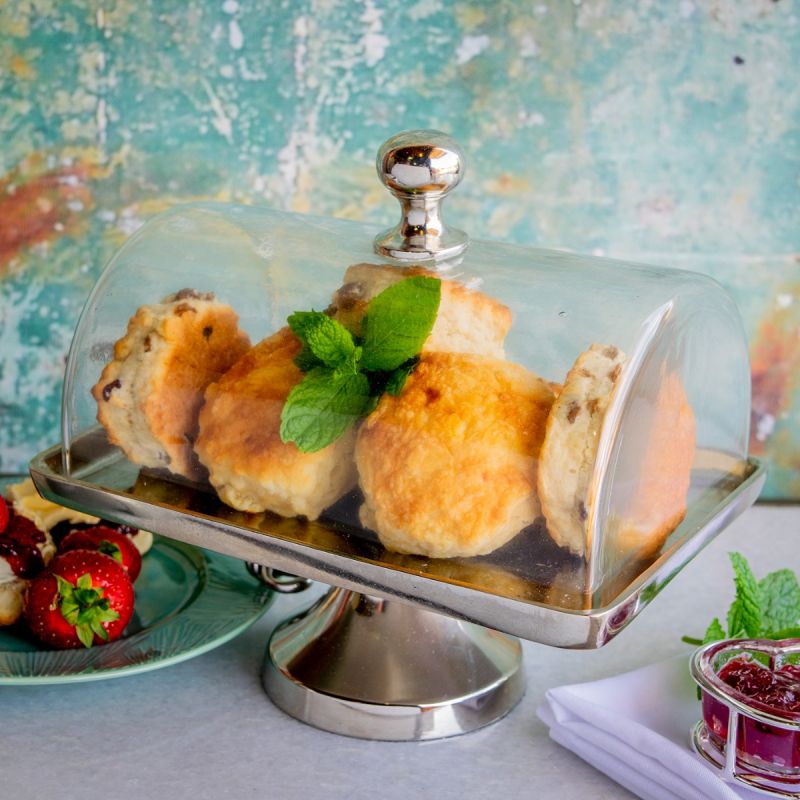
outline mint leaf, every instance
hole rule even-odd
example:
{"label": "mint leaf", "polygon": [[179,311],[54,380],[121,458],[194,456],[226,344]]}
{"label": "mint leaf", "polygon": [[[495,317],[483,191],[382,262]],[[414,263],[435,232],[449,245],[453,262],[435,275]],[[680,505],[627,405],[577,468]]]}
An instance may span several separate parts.
{"label": "mint leaf", "polygon": [[419,354],[435,323],[441,296],[441,281],[435,277],[415,276],[400,281],[384,290],[370,301],[363,324],[363,344],[362,369],[392,371]]}
{"label": "mint leaf", "polygon": [[703,637],[702,644],[707,644],[714,641],[718,641],[726,638],[726,633],[719,620],[716,616],[707,629]]}
{"label": "mint leaf", "polygon": [[800,622],[800,585],[794,573],[788,569],[783,569],[771,573],[761,580],[758,584],[762,617],[762,631],[771,636],[775,633],[782,630],[797,627]]}
{"label": "mint leaf", "polygon": [[312,311],[308,312],[296,312],[289,316],[288,323],[291,330],[310,352],[313,356],[327,366],[335,368],[352,355],[355,345],[352,334],[341,324],[323,312]]}
{"label": "mint leaf", "polygon": [[408,378],[417,366],[418,359],[414,359],[402,365],[390,373],[385,385],[385,391],[389,394],[396,397],[402,392]]}
{"label": "mint leaf", "polygon": [[681,637],[683,642],[694,646],[699,646],[707,644],[727,638],[726,632],[719,619],[715,617],[709,625],[702,639],[686,636]]}
{"label": "mint leaf", "polygon": [[308,372],[316,367],[323,366],[323,362],[315,356],[311,350],[306,346],[304,346],[300,353],[293,359],[295,364],[302,372]]}
{"label": "mint leaf", "polygon": [[366,404],[363,412],[363,416],[369,416],[377,407],[380,401],[380,394],[374,394],[373,392],[370,396]]}
{"label": "mint leaf", "polygon": [[362,355],[362,348],[357,345],[352,353],[335,368],[334,373],[335,377],[351,376],[357,374],[360,370],[360,362]]}
{"label": "mint leaf", "polygon": [[796,638],[800,638],[800,627],[791,627],[769,632],[768,638],[777,640],[779,639]]}
{"label": "mint leaf", "polygon": [[311,311],[296,311],[287,318],[287,324],[292,332],[303,344],[307,344],[307,332],[319,325],[322,318],[330,318],[325,313],[313,310]]}
{"label": "mint leaf", "polygon": [[741,614],[740,604],[738,598],[734,600],[729,608],[726,621],[728,629],[734,635],[738,637],[745,638],[747,635]]}
{"label": "mint leaf", "polygon": [[328,368],[316,368],[305,375],[302,381],[294,387],[288,396],[281,414],[280,436],[284,443],[293,442],[303,452],[315,452],[322,449],[337,439],[362,415],[370,400],[369,381],[362,373],[348,374],[337,374]]}
{"label": "mint leaf", "polygon": [[737,552],[729,553],[734,571],[734,580],[736,588],[736,598],[728,613],[728,631],[732,636],[741,630],[749,637],[758,637],[762,632],[762,614],[761,597],[758,584],[745,558]]}
{"label": "mint leaf", "polygon": [[419,358],[414,358],[392,371],[373,371],[369,373],[369,378],[372,392],[378,399],[385,393],[397,396],[401,393],[409,376],[415,369],[419,362]]}

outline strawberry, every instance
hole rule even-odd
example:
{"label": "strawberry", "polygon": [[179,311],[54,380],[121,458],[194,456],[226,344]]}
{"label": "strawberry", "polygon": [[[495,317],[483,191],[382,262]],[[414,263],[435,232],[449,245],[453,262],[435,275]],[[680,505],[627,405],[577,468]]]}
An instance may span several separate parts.
{"label": "strawberry", "polygon": [[91,527],[73,531],[64,538],[60,546],[60,552],[66,552],[79,549],[95,550],[111,557],[125,568],[131,580],[135,581],[140,573],[142,561],[140,553],[129,536],[104,525],[98,525]]}
{"label": "strawberry", "polygon": [[29,588],[25,616],[29,629],[37,639],[55,649],[86,647],[119,638],[134,612],[134,590],[129,575],[121,565],[112,558],[97,551],[74,550],[56,557],[47,571],[33,580]]}
{"label": "strawberry", "polygon": [[0,494],[0,534],[4,531],[8,523],[9,519],[9,509],[7,504],[4,498]]}

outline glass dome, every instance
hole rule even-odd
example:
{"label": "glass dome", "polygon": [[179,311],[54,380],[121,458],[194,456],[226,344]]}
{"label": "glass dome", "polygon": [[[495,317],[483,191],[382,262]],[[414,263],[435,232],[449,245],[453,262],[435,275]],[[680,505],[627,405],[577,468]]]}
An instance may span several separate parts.
{"label": "glass dome", "polygon": [[372,244],[377,231],[363,224],[232,205],[200,204],[175,208],[146,223],[117,253],[96,285],[78,324],[67,366],[62,419],[64,475],[92,486],[220,523],[199,543],[226,551],[225,537],[265,536],[321,552],[345,579],[349,560],[529,604],[577,611],[605,607],[637,576],[692,537],[748,473],[749,367],[743,328],[732,300],[714,281],[699,274],[480,241],[453,258],[427,261],[376,256]]}

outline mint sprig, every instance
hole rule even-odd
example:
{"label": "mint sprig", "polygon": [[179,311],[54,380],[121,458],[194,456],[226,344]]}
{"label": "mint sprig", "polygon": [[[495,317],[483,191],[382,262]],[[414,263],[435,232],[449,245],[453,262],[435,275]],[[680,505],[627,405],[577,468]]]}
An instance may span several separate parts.
{"label": "mint sprig", "polygon": [[364,336],[357,337],[343,325],[321,311],[295,312],[288,319],[288,326],[304,346],[294,362],[305,375],[289,394],[281,414],[280,436],[284,443],[292,442],[303,452],[316,452],[337,440],[358,419],[372,412],[384,391],[397,396],[416,366],[419,354],[435,323],[441,296],[441,280],[426,276],[415,276],[400,281],[381,292],[369,303],[362,327]]}
{"label": "mint sprig", "polygon": [[730,554],[733,569],[736,594],[727,614],[727,631],[718,618],[713,619],[702,639],[685,636],[682,640],[689,644],[700,645],[728,638],[753,638],[780,639],[800,636],[800,584],[795,574],[789,569],[778,570],[757,581],[746,559],[740,554],[735,552]]}

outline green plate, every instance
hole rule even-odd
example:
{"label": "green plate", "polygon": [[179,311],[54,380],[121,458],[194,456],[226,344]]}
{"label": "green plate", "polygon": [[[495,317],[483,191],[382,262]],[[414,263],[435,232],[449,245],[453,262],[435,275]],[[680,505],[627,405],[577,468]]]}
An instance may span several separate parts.
{"label": "green plate", "polygon": [[154,545],[144,558],[142,571],[135,585],[136,595],[135,613],[122,638],[115,642],[89,649],[50,651],[40,649],[17,627],[0,629],[0,685],[50,684],[108,679],[152,670],[192,658],[227,642],[255,622],[269,607],[275,594],[248,574],[243,562],[168,539],[155,537]]}

